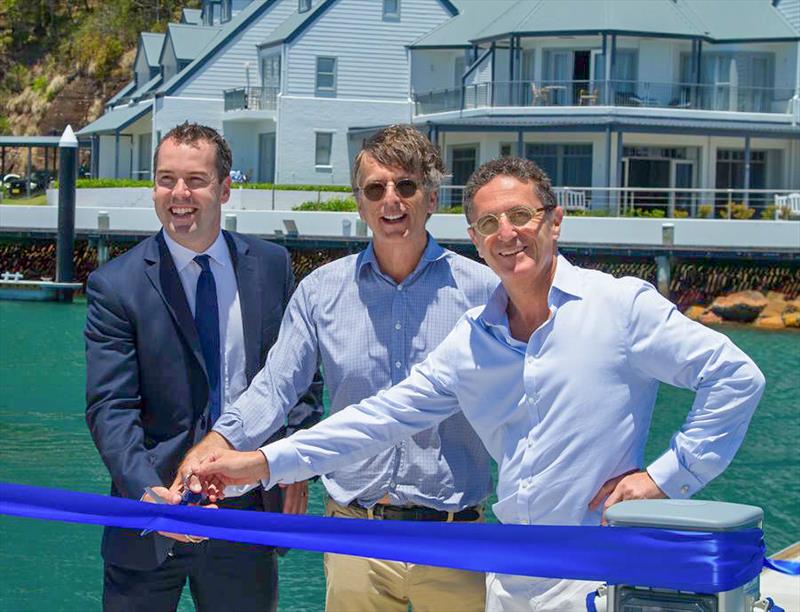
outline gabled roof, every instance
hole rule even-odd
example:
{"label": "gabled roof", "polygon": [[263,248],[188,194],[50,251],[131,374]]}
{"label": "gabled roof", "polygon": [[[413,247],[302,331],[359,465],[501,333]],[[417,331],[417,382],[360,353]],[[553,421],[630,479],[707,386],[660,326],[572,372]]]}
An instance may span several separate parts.
{"label": "gabled roof", "polygon": [[800,40],[800,34],[770,0],[751,0],[747,2],[736,2],[734,11],[730,2],[725,0],[682,0],[680,3],[694,20],[705,27],[715,42]]}
{"label": "gabled roof", "polygon": [[136,85],[135,80],[132,80],[111,98],[105,103],[106,107],[112,105],[127,96],[136,89]]}
{"label": "gabled roof", "polygon": [[473,40],[486,41],[498,38],[504,38],[511,34],[529,34],[538,35],[576,33],[594,34],[604,32],[609,32],[678,37],[701,37],[707,34],[698,24],[689,19],[674,0],[650,0],[645,3],[632,3],[628,0],[528,0],[518,2],[501,14],[492,11],[483,22],[488,24]]}
{"label": "gabled roof", "polygon": [[270,34],[269,38],[259,44],[259,47],[266,47],[283,42],[289,42],[302,32],[316,17],[327,9],[336,0],[325,0],[315,6],[310,10],[299,13],[296,11],[287,18]]}
{"label": "gabled roof", "polygon": [[159,68],[159,60],[165,38],[165,34],[161,33],[143,32],[140,35],[140,49],[144,50],[146,60],[150,68]]}
{"label": "gabled roof", "polygon": [[455,47],[507,38],[512,35],[532,36],[587,35],[615,33],[639,36],[704,39],[710,42],[752,41],[782,41],[797,40],[800,36],[768,0],[736,0],[734,11],[730,0],[649,0],[635,3],[630,0],[492,0],[455,0],[460,14],[414,43],[411,47]]}
{"label": "gabled roof", "polygon": [[96,133],[112,133],[123,129],[134,122],[145,114],[150,111],[152,102],[148,100],[139,104],[128,106],[122,106],[111,110],[77,132],[78,136]]}
{"label": "gabled roof", "polygon": [[502,14],[518,2],[518,0],[493,0],[490,5],[483,0],[457,0],[456,3],[459,13],[430,32],[424,35],[409,46],[413,48],[456,48],[463,47],[467,48],[471,46],[470,40],[474,38],[486,27],[488,18]]}
{"label": "gabled roof", "polygon": [[[198,57],[201,53],[220,32],[220,26],[198,26],[194,25],[170,23],[168,27],[167,36],[171,42],[177,59],[180,61],[191,61]],[[163,51],[161,59],[163,59]]]}
{"label": "gabled roof", "polygon": [[181,23],[195,25],[200,25],[202,21],[202,9],[183,8],[181,18]]}
{"label": "gabled roof", "polygon": [[126,97],[128,97],[133,100],[140,98],[155,90],[162,81],[162,75],[160,72],[147,82]]}
{"label": "gabled roof", "polygon": [[[206,46],[192,59],[191,63],[166,82],[158,91],[162,93],[169,94],[199,69],[220,49],[260,16],[279,0],[254,0],[228,22],[216,27],[217,35],[211,40],[206,42]],[[195,32],[203,26],[184,26]]]}

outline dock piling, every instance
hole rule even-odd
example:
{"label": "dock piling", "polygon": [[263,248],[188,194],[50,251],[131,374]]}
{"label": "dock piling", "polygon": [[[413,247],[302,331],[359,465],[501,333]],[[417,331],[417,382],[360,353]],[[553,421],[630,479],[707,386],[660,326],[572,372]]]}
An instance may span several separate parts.
{"label": "dock piling", "polygon": [[[56,281],[63,283],[72,282],[74,271],[73,257],[75,226],[76,185],[78,142],[69,124],[64,131],[59,142],[59,171],[58,212],[57,254],[56,269]],[[60,289],[59,294],[59,301],[72,302],[73,289]]]}

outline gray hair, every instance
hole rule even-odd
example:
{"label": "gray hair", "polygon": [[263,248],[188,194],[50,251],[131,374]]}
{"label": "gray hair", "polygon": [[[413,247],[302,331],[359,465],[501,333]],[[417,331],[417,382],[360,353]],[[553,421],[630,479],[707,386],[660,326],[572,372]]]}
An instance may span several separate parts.
{"label": "gray hair", "polygon": [[475,194],[490,181],[499,176],[511,176],[525,183],[532,183],[533,191],[546,209],[557,207],[557,200],[549,177],[535,162],[526,159],[515,157],[504,157],[484,163],[471,175],[466,184],[463,196],[463,211],[468,221],[472,221],[471,216]]}

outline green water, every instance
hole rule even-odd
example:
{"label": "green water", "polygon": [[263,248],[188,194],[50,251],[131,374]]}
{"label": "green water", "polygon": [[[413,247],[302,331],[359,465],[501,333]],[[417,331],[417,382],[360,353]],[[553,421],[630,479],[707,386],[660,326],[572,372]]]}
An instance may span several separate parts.
{"label": "green water", "polygon": [[[108,493],[108,475],[93,446],[84,421],[84,364],[82,331],[85,314],[85,302],[72,305],[0,302],[0,480],[104,494]],[[767,390],[741,450],[728,470],[699,496],[762,506],[766,513],[765,529],[769,553],[800,540],[800,462],[797,451],[800,434],[800,334],[788,332],[764,332],[742,328],[722,329],[758,363],[768,380]],[[0,611],[53,610],[100,610],[102,576],[99,548],[101,528],[0,516]],[[324,580],[320,554],[293,550],[280,561],[280,610],[323,610],[324,606]],[[687,412],[692,396],[689,392],[661,386],[647,453],[648,461],[662,451]],[[321,486],[312,484],[311,513],[319,514],[322,507]],[[180,610],[193,609],[186,593]]]}

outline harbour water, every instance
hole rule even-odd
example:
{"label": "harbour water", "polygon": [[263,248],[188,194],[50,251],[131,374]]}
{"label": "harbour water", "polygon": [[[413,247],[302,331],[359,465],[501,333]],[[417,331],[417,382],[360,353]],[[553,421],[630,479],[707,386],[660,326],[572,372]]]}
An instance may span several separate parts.
{"label": "harbour water", "polygon": [[[68,304],[0,302],[0,480],[104,494],[108,493],[108,475],[91,441],[84,420],[84,364],[82,331],[86,309],[84,301]],[[752,356],[767,377],[768,387],[744,444],[727,472],[697,497],[758,505],[765,509],[767,552],[774,552],[800,539],[800,464],[797,449],[800,438],[800,334],[789,332],[767,332],[739,327],[719,328]],[[69,611],[99,610],[102,578],[99,527],[38,521],[0,516],[0,610],[19,612],[40,610]],[[324,609],[324,579],[320,554],[293,550],[280,561],[280,611],[319,610]],[[692,393],[661,385],[646,455],[649,460],[660,454],[682,421],[692,400]],[[317,484],[312,485],[311,513],[319,514],[322,507],[322,488]],[[598,432],[598,445],[614,436],[610,425],[608,432]],[[180,610],[193,610],[190,599],[185,592]]]}

